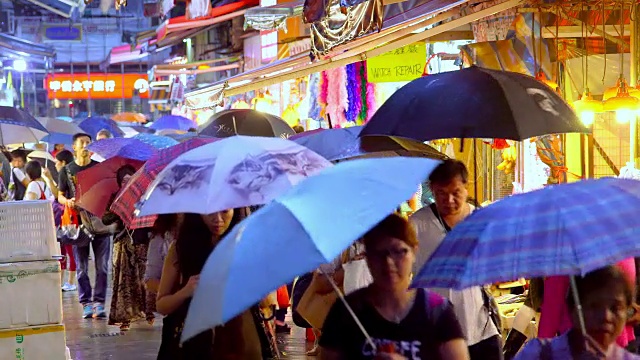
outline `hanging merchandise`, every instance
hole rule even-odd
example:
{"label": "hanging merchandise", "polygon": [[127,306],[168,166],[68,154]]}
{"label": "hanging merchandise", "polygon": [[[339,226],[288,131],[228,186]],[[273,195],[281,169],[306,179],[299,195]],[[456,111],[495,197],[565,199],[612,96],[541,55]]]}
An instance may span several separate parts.
{"label": "hanging merchandise", "polygon": [[348,99],[346,87],[346,74],[345,67],[340,67],[328,70],[327,71],[327,78],[330,79],[327,90],[327,102],[326,113],[331,117],[332,125],[339,127],[347,121],[345,114],[345,111],[348,106]]}
{"label": "hanging merchandise", "polygon": [[[565,163],[565,156],[562,150],[560,135],[545,135],[536,138],[535,140],[537,148],[537,153],[541,161],[551,169],[551,175],[549,178],[548,183],[552,184],[567,183],[567,172],[568,170]],[[577,177],[575,174],[571,174]]]}
{"label": "hanging merchandise", "polygon": [[318,120],[321,118],[322,106],[322,101],[320,101],[320,96],[321,78],[323,73],[314,73],[310,75],[310,80],[308,84],[308,89],[307,93],[309,98],[309,108],[308,117],[314,120]]}
{"label": "hanging merchandise", "polygon": [[173,81],[171,87],[170,94],[170,98],[169,100],[173,102],[182,102],[184,99],[184,86],[180,80],[180,78],[176,76]]}
{"label": "hanging merchandise", "polygon": [[346,88],[348,100],[348,106],[346,110],[346,120],[355,124],[358,120],[360,111],[362,106],[362,99],[361,84],[358,72],[357,63],[353,63],[345,66],[347,79],[346,84]]}
{"label": "hanging merchandise", "polygon": [[8,72],[4,89],[2,89],[2,84],[0,84],[0,106],[6,106],[13,107],[15,99],[17,99],[17,94],[15,89],[13,86],[12,73]]}
{"label": "hanging merchandise", "polygon": [[510,147],[509,143],[504,139],[483,139],[482,141],[487,144],[491,146],[492,149],[498,150],[502,150],[507,148]]}
{"label": "hanging merchandise", "polygon": [[364,62],[357,62],[357,66],[359,77],[360,85],[361,103],[361,107],[359,115],[359,119],[358,124],[364,124],[368,119],[367,88],[367,84],[368,84],[367,80],[366,67]]}
{"label": "hanging merchandise", "polygon": [[517,150],[514,143],[510,141],[510,146],[507,148],[502,150],[502,158],[503,160],[497,167],[498,170],[502,171],[506,174],[512,173],[515,168],[517,157]]}

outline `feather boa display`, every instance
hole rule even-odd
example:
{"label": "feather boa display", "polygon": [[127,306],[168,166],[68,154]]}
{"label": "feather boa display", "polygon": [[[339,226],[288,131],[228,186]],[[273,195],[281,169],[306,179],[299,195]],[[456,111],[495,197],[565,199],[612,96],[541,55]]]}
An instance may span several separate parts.
{"label": "feather boa display", "polygon": [[[375,88],[375,84],[373,83],[366,82],[366,118],[362,121],[366,123],[373,115],[377,111],[376,105]],[[366,66],[362,66],[364,67],[363,76],[365,82],[367,78]]]}
{"label": "feather boa display", "polygon": [[348,106],[346,110],[346,120],[354,124],[357,122],[362,105],[361,84],[357,66],[357,62],[346,66],[346,78],[347,76],[346,86],[348,101]]}
{"label": "feather boa display", "polygon": [[344,67],[338,67],[338,68],[327,70],[327,77],[329,80],[327,91],[327,102],[326,113],[331,117],[332,125],[336,127],[341,127],[347,120],[345,114],[345,110],[348,106],[348,99],[346,85],[346,71]]}
{"label": "feather boa display", "polygon": [[368,113],[367,99],[367,95],[366,88],[367,90],[366,63],[364,62],[358,62],[358,70],[360,86],[361,106],[360,112],[358,118],[358,124],[361,125],[365,123],[368,119],[367,115]]}
{"label": "feather boa display", "polygon": [[328,91],[329,82],[326,71],[322,71],[324,72],[321,72],[320,85],[320,96],[319,100],[322,105],[325,106],[327,105],[327,101]]}

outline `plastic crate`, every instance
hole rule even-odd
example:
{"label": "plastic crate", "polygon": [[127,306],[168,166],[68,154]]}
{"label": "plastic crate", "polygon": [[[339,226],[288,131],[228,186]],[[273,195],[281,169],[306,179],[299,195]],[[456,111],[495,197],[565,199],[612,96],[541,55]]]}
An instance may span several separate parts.
{"label": "plastic crate", "polygon": [[0,262],[15,262],[49,260],[60,256],[60,252],[56,237],[52,206],[50,201],[44,200],[32,201],[0,202]]}

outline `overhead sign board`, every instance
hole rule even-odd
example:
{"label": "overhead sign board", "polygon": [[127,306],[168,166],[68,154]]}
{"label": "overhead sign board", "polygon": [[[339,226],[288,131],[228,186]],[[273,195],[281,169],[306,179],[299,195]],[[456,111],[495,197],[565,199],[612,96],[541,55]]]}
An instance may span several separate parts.
{"label": "overhead sign board", "polygon": [[147,74],[112,74],[96,73],[88,74],[55,74],[47,76],[45,80],[45,86],[47,90],[49,99],[123,99],[121,98],[129,99],[133,98],[134,94],[138,94],[141,98],[148,98],[150,92]]}
{"label": "overhead sign board", "polygon": [[367,59],[367,81],[373,83],[410,81],[422,76],[426,63],[426,59],[427,55],[425,42],[420,42],[402,47],[372,58]]}
{"label": "overhead sign board", "polygon": [[81,24],[43,24],[41,28],[42,40],[45,42],[50,42],[63,41],[68,42],[73,41],[78,42],[82,41],[83,29]]}

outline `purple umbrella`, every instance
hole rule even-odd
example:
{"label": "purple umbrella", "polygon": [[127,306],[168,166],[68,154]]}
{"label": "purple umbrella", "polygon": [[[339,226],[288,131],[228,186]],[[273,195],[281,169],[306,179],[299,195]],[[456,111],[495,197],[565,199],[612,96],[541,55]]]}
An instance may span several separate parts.
{"label": "purple umbrella", "polygon": [[195,129],[199,126],[192,120],[181,116],[171,115],[165,115],[156,120],[151,124],[150,128],[157,130],[171,129],[183,131],[187,131],[191,129]]}
{"label": "purple umbrella", "polygon": [[111,138],[97,141],[90,144],[86,149],[97,154],[106,159],[118,156],[127,159],[145,161],[158,153],[158,148],[140,139],[132,138]]}
{"label": "purple umbrella", "polygon": [[78,126],[84,131],[95,139],[95,138],[100,130],[105,129],[109,131],[116,138],[124,136],[124,133],[119,127],[115,121],[101,117],[90,117],[78,123]]}

